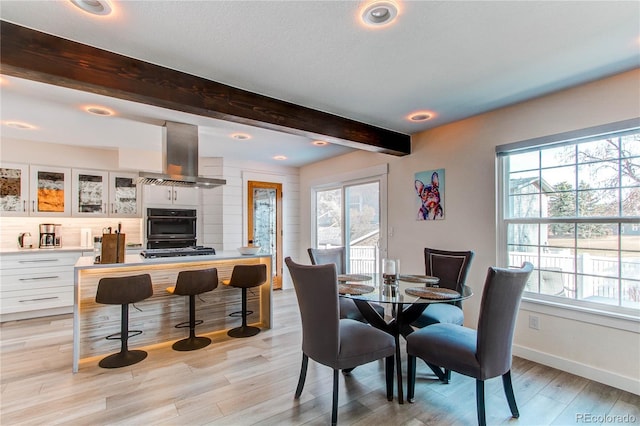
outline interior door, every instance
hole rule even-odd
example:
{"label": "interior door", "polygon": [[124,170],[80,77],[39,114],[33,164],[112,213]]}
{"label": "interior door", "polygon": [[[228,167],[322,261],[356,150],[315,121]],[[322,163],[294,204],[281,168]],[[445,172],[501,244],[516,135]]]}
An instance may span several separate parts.
{"label": "interior door", "polygon": [[273,289],[282,289],[282,270],[283,266],[282,245],[282,238],[283,234],[282,225],[282,184],[276,183],[252,181],[248,181],[248,239],[273,254]]}

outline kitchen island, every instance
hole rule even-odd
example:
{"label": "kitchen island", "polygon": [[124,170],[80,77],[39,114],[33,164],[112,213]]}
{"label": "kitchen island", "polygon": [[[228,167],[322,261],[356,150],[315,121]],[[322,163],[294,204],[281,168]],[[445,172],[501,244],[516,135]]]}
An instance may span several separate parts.
{"label": "kitchen island", "polygon": [[248,309],[255,312],[247,318],[250,324],[262,328],[270,328],[272,320],[271,304],[272,276],[272,258],[270,254],[244,255],[231,251],[213,255],[169,257],[146,259],[139,255],[126,255],[123,263],[107,264],[94,264],[93,256],[81,257],[77,262],[74,269],[73,373],[77,372],[81,362],[97,362],[102,357],[120,350],[120,340],[105,340],[106,336],[120,331],[121,309],[119,305],[96,304],[95,297],[100,278],[150,274],[153,285],[153,296],[129,308],[129,330],[143,330],[143,333],[129,340],[129,348],[138,348],[152,345],[169,343],[186,337],[189,329],[173,327],[177,324],[188,320],[188,297],[171,295],[165,290],[175,285],[179,271],[218,268],[219,287],[196,298],[196,318],[205,321],[196,327],[196,335],[225,331],[239,325],[240,318],[229,317],[230,313],[241,310],[241,293],[239,289],[222,285],[222,280],[230,278],[233,267],[240,264],[248,265],[263,263],[267,265],[268,282],[250,292],[247,297]]}

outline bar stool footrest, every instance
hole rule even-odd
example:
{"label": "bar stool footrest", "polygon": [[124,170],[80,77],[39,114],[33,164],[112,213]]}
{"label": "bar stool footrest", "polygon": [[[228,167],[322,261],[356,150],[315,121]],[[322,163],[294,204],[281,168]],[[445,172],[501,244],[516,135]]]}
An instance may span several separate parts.
{"label": "bar stool footrest", "polygon": [[[107,336],[105,339],[110,340],[121,340],[122,338],[122,333],[118,332]],[[128,330],[128,334],[127,339],[141,334],[144,332],[141,330]]]}
{"label": "bar stool footrest", "polygon": [[[182,322],[174,326],[176,328],[190,328],[190,322],[188,321],[184,321],[186,322]],[[201,324],[205,321],[201,320],[196,320],[194,326],[196,326]]]}
{"label": "bar stool footrest", "polygon": [[[237,311],[229,314],[228,316],[233,317],[238,317],[242,318],[243,316],[243,312],[241,311]],[[254,313],[254,311],[252,311],[248,310],[247,312],[246,310],[246,315],[248,316]]]}

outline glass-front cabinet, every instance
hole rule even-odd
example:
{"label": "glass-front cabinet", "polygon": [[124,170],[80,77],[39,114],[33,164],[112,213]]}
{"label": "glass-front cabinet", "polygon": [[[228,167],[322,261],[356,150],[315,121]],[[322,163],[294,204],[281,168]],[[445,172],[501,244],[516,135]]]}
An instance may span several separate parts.
{"label": "glass-front cabinet", "polygon": [[29,166],[25,164],[3,163],[0,166],[0,213],[4,216],[21,216],[28,215],[29,205]]}
{"label": "glass-front cabinet", "polygon": [[108,211],[107,209],[108,197],[108,187],[109,172],[105,171],[85,170],[81,170],[73,169],[73,198],[72,200],[74,216],[106,216]]}
{"label": "glass-front cabinet", "polygon": [[33,216],[68,216],[71,212],[71,168],[65,168],[44,166],[30,165],[30,209],[29,214]]}
{"label": "glass-front cabinet", "polygon": [[131,173],[110,172],[97,170],[83,170],[73,169],[73,216],[87,216],[140,217],[140,192],[136,184],[137,174]]}
{"label": "glass-front cabinet", "polygon": [[110,214],[121,217],[141,217],[141,194],[140,187],[137,183],[138,174],[134,173],[128,173],[110,172],[109,176],[110,210]]}

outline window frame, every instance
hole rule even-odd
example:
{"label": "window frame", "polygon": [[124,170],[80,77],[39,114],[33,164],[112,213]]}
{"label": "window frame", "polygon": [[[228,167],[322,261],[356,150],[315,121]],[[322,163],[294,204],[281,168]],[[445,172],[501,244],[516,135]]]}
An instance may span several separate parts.
{"label": "window frame", "polygon": [[[496,179],[497,197],[496,252],[499,266],[508,267],[509,257],[508,225],[514,223],[525,224],[580,223],[638,223],[640,216],[622,216],[620,212],[616,216],[591,218],[589,217],[553,218],[540,215],[534,218],[507,218],[509,203],[507,162],[504,158],[510,155],[528,152],[538,152],[544,149],[601,140],[613,134],[620,135],[632,133],[640,133],[640,117],[634,119],[553,135],[502,145],[496,147]],[[630,327],[638,332],[637,325],[640,321],[640,313],[638,309],[593,302],[526,291],[523,297],[523,305],[528,309],[544,313],[550,310],[556,314],[562,312],[561,316],[599,324],[603,324],[603,318],[627,320],[635,323]],[[628,324],[615,328],[629,329]],[[538,171],[543,170],[542,164],[537,164]],[[618,259],[623,248],[618,246]],[[579,271],[572,271],[574,277],[578,275]],[[539,257],[539,250],[534,254]],[[619,181],[618,188],[622,185]]]}

